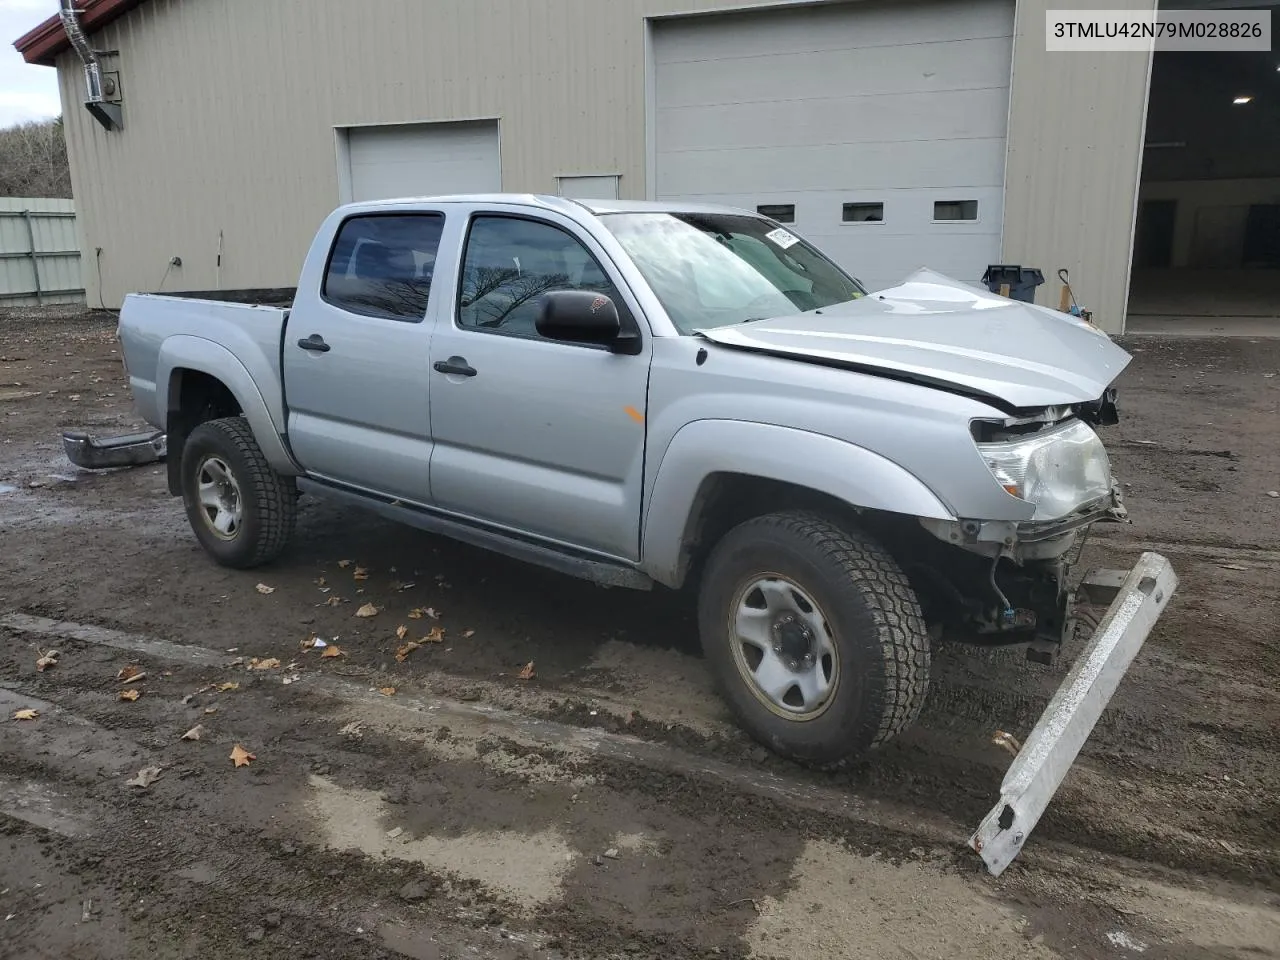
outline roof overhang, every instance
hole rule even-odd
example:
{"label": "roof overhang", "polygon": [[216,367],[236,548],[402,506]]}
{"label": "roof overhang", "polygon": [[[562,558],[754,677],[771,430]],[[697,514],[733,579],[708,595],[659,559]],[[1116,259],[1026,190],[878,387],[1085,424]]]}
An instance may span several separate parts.
{"label": "roof overhang", "polygon": [[[71,47],[59,15],[54,15],[15,41],[13,45],[27,63],[55,67],[57,55]],[[87,34],[100,29],[141,4],[145,0],[82,0],[78,3],[81,25]]]}

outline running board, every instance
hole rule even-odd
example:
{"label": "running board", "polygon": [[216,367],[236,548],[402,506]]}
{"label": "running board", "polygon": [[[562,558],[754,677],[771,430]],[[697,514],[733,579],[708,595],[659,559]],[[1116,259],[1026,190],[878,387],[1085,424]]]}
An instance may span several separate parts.
{"label": "running board", "polygon": [[322,498],[337,500],[375,512],[391,520],[595,583],[602,586],[646,590],[654,588],[654,581],[645,574],[622,562],[569,551],[474,524],[424,507],[385,498],[310,478],[298,478],[297,485],[299,491]]}
{"label": "running board", "polygon": [[1178,585],[1178,580],[1168,560],[1157,553],[1144,553],[1124,579],[1100,623],[1015,758],[1003,780],[1000,799],[970,839],[969,846],[981,856],[992,875],[999,876],[1016,857],[1040,819]]}

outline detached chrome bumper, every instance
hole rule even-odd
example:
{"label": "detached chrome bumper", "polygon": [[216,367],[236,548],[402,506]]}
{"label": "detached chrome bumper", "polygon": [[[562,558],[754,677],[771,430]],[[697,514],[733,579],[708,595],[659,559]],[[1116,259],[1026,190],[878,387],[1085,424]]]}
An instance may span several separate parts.
{"label": "detached chrome bumper", "polygon": [[150,433],[142,433],[102,439],[95,439],[85,432],[64,432],[62,436],[64,451],[69,460],[77,466],[86,469],[101,469],[149,464],[165,458],[167,454],[166,434],[161,431]]}
{"label": "detached chrome bumper", "polygon": [[1166,606],[1179,582],[1168,560],[1158,554],[1144,553],[1126,576],[1092,636],[1011,765],[1003,780],[1000,799],[972,836],[968,844],[983,858],[991,874],[997,876],[1014,860],[1060,786],[1120,682]]}

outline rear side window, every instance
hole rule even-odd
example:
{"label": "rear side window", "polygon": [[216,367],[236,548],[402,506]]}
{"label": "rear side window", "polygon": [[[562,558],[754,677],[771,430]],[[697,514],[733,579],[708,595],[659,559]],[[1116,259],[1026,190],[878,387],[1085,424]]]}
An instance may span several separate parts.
{"label": "rear side window", "polygon": [[338,308],[361,315],[418,323],[424,319],[444,221],[443,214],[413,214],[353,216],[341,225],[329,259],[322,289],[323,299]]}

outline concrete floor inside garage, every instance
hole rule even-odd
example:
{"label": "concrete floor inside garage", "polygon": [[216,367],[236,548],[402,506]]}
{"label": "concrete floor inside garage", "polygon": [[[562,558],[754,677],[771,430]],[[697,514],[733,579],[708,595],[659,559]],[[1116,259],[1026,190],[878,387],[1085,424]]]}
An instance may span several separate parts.
{"label": "concrete floor inside garage", "polygon": [[[1155,52],[1152,66],[1147,123],[1134,246],[1126,332],[1210,335],[1280,336],[1280,109],[1280,54],[1273,52]],[[1257,4],[1257,9],[1272,9],[1274,4]]]}

